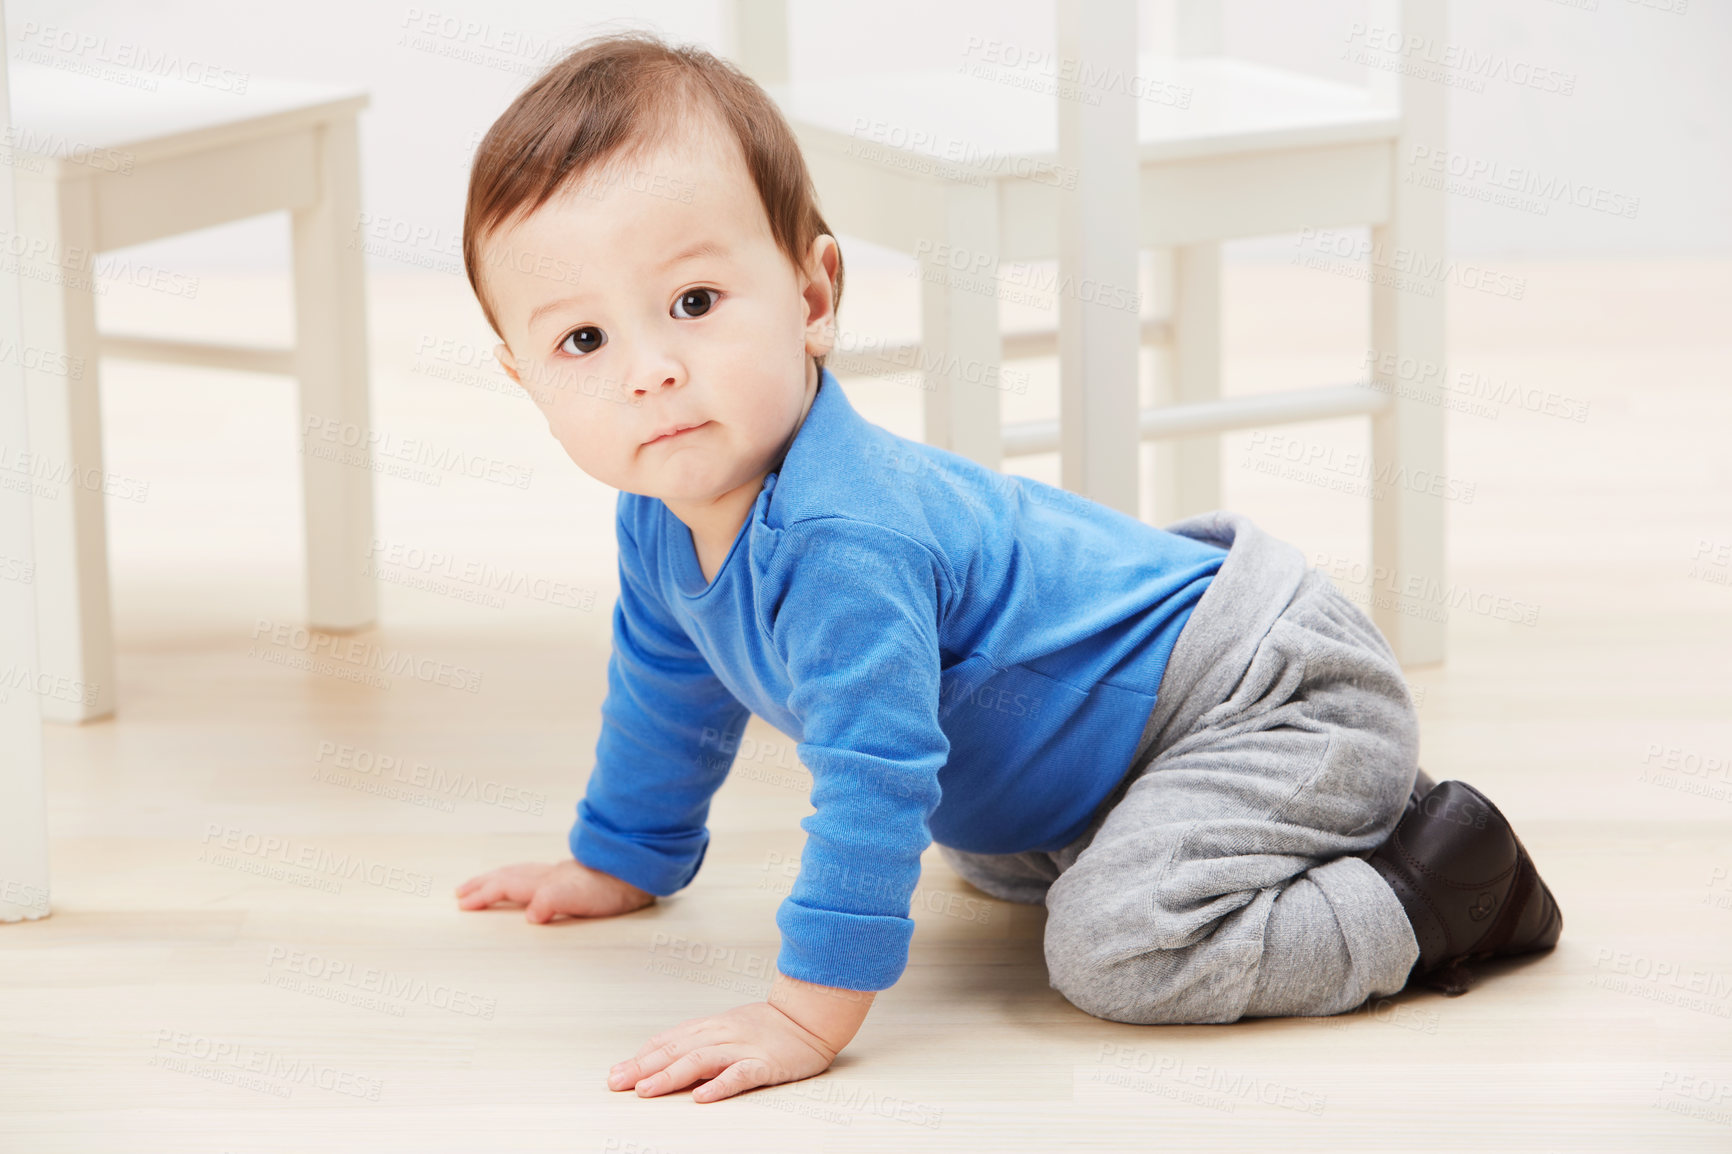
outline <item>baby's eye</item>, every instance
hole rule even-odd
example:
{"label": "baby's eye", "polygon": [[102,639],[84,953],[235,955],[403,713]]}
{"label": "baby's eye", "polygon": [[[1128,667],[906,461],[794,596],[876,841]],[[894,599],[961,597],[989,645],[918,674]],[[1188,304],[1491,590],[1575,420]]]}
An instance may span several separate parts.
{"label": "baby's eye", "polygon": [[[682,319],[694,319],[707,313],[715,302],[710,297],[719,295],[716,290],[705,288],[687,290],[676,300],[671,314]],[[683,307],[687,309],[684,313],[679,310]]]}
{"label": "baby's eye", "polygon": [[575,355],[587,354],[604,344],[606,339],[604,332],[595,326],[585,325],[569,333],[560,344],[560,351]]}

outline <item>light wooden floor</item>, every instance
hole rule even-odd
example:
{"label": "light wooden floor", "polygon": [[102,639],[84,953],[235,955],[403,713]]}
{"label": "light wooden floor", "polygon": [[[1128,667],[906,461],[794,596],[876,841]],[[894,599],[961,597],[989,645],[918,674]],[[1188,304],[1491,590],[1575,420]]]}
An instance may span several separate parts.
{"label": "light wooden floor", "polygon": [[[534,468],[527,489],[437,471],[378,479],[383,624],[360,637],[386,653],[480,674],[478,693],[397,672],[376,686],[344,679],[354,660],[296,669],[303,651],[272,636],[302,617],[293,396],[286,380],[104,363],[108,469],[149,483],[147,500],[109,502],[119,649],[119,717],[48,733],[54,916],[0,929],[0,1149],[7,1151],[616,1151],[1239,1150],[1732,1150],[1732,439],[1732,265],[1503,263],[1526,284],[1521,302],[1453,290],[1452,365],[1528,397],[1451,415],[1449,466],[1476,494],[1449,507],[1451,578],[1481,603],[1537,606],[1533,625],[1454,608],[1445,667],[1416,671],[1427,771],[1478,785],[1510,815],[1567,914],[1561,947],[1456,999],[1409,994],[1336,1019],[1265,1020],[1211,1027],[1133,1027],[1089,1018],[1046,985],[1039,910],[985,899],[928,852],[910,968],[823,1077],[710,1105],[606,1091],[604,1070],[668,1024],[763,997],[777,948],[774,914],[800,847],[807,783],[788,742],[759,721],[715,804],[707,865],[689,890],[624,920],[531,927],[518,912],[459,913],[451,887],[491,864],[557,857],[595,749],[613,590],[612,494],[565,462],[529,406],[444,343],[485,333],[460,276],[379,273],[370,286],[379,430]],[[1229,393],[1354,380],[1365,348],[1362,283],[1324,270],[1236,266],[1228,276]],[[1340,470],[1283,478],[1258,468],[1281,452],[1243,432],[1225,443],[1226,502],[1330,565],[1367,556],[1366,500],[1330,488]],[[204,277],[196,301],[116,288],[101,301],[105,327],[163,325],[231,340],[285,336],[287,286],[272,278]],[[843,318],[868,332],[912,333],[913,279],[863,261],[851,267]],[[855,405],[891,429],[918,436],[918,392],[893,381],[845,380]],[[1366,445],[1362,422],[1291,425],[1282,433],[1345,455]],[[1055,411],[1052,366],[1032,364],[1028,394],[1009,396],[1008,420]],[[484,563],[526,591],[489,594]],[[1047,457],[1014,465],[1053,481]]]}

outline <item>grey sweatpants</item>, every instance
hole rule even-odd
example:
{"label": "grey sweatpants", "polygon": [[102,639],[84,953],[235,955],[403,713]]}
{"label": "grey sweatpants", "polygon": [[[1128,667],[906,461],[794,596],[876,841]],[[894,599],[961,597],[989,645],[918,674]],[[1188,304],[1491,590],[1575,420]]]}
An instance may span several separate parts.
{"label": "grey sweatpants", "polygon": [[1044,946],[1050,985],[1087,1014],[1126,1023],[1230,1023],[1244,1017],[1338,1014],[1403,986],[1420,950],[1399,900],[1365,858],[1394,830],[1418,772],[1418,722],[1411,697],[1391,647],[1365,614],[1292,546],[1265,533],[1241,515],[1220,511],[1179,521],[1168,530],[1223,546],[1229,552],[1179,636],[1132,764],[1083,834],[1063,849],[986,856],[940,845],[941,853],[962,878],[995,898],[1047,906]]}

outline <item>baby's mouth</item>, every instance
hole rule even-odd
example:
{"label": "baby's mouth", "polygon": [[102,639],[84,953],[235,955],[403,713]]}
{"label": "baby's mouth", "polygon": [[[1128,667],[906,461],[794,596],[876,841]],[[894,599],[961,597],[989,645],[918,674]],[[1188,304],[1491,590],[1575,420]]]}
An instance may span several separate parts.
{"label": "baby's mouth", "polygon": [[707,426],[711,422],[706,421],[687,425],[679,425],[672,429],[645,442],[645,446],[660,443]]}

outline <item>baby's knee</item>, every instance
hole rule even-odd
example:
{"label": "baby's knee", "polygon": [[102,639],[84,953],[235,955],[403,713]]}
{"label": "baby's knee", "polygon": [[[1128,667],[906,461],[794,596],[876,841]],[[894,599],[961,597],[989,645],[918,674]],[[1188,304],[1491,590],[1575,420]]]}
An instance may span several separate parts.
{"label": "baby's knee", "polygon": [[1163,947],[1147,944],[1128,947],[1099,932],[1068,932],[1062,925],[1055,935],[1050,919],[1045,951],[1050,985],[1080,1010],[1098,1018],[1132,1024],[1225,1024],[1241,1018],[1261,951],[1259,942],[1216,941],[1213,936],[1183,945]]}

